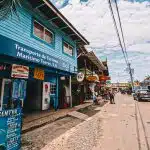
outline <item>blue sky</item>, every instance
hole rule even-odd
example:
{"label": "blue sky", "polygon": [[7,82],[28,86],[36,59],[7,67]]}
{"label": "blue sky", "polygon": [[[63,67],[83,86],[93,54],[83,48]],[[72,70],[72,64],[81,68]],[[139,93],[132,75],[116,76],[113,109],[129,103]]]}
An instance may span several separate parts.
{"label": "blue sky", "polygon": [[[126,66],[119,46],[118,41],[109,9],[107,1],[101,0],[90,0],[86,3],[80,3],[80,0],[70,0],[68,5],[64,8],[60,10],[78,30],[89,40],[91,44],[87,47],[88,51],[93,50],[99,58],[103,58],[107,57],[109,65],[110,74],[112,78],[112,82],[121,81],[119,82],[124,82],[129,80],[129,76],[125,70]],[[133,2],[125,0],[119,0],[118,5],[119,3],[120,16],[121,16],[126,44],[130,62],[132,63],[132,66],[135,70],[134,79],[144,80],[143,79],[146,75],[150,74],[150,4],[149,0],[145,1],[143,0],[139,0],[140,2],[135,1]],[[116,15],[115,6],[113,7],[114,11]]]}

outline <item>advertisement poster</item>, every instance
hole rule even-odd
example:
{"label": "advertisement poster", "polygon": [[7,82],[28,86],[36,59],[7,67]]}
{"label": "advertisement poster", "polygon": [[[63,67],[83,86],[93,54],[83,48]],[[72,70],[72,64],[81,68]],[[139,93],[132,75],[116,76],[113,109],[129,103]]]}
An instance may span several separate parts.
{"label": "advertisement poster", "polygon": [[11,77],[15,78],[19,78],[28,79],[29,73],[29,67],[20,65],[13,64],[12,66],[12,70]]}
{"label": "advertisement poster", "polygon": [[43,85],[43,98],[42,105],[42,109],[45,110],[49,109],[50,101],[50,82],[44,82]]}
{"label": "advertisement poster", "polygon": [[13,82],[13,83],[12,98],[15,99],[23,99],[23,101],[26,97],[26,91],[27,85],[27,81],[23,80],[21,80],[15,79]]}
{"label": "advertisement poster", "polygon": [[39,68],[35,68],[34,71],[34,78],[40,80],[44,80],[45,74],[44,70]]}
{"label": "advertisement poster", "polygon": [[18,109],[6,110],[0,111],[0,150],[19,150],[21,145],[21,110],[20,108]]}

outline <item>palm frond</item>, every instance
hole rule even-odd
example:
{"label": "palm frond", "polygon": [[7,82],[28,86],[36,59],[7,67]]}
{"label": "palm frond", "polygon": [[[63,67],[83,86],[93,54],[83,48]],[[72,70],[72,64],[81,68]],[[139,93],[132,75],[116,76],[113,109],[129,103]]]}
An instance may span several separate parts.
{"label": "palm frond", "polygon": [[0,0],[0,20],[4,20],[8,18],[8,17],[13,15],[13,14],[17,16],[18,18],[19,16],[17,12],[17,8],[20,7],[21,7],[21,0]]}

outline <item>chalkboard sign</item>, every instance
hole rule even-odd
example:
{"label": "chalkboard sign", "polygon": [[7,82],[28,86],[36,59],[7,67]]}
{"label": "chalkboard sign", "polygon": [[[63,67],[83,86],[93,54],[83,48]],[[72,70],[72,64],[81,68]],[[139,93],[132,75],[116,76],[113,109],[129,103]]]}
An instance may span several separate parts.
{"label": "chalkboard sign", "polygon": [[17,109],[7,110],[0,111],[0,150],[19,150],[21,146],[21,112],[22,112],[20,108]]}

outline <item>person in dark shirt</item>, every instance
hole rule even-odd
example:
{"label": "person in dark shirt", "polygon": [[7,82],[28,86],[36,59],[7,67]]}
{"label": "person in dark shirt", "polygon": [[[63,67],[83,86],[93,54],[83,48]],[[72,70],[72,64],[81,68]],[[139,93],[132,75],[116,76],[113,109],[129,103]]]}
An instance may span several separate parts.
{"label": "person in dark shirt", "polygon": [[111,104],[115,104],[114,97],[114,93],[110,92],[109,91],[110,102]]}

